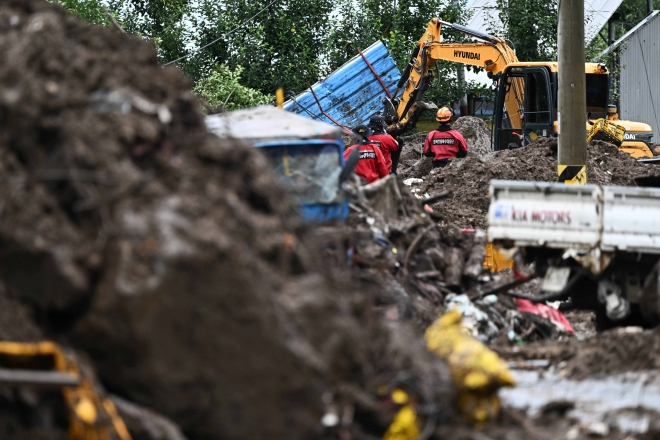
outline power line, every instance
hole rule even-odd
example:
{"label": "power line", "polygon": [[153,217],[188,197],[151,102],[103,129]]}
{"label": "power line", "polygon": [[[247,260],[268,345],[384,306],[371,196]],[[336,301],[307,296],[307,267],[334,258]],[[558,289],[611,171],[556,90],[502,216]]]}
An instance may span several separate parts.
{"label": "power line", "polygon": [[193,51],[192,52],[165,64],[162,66],[167,66],[189,57],[205,49],[219,41],[240,28],[255,18],[274,3],[274,2],[278,0],[272,0],[271,2],[258,12],[247,20],[241,24],[224,34],[220,37],[205,45]]}

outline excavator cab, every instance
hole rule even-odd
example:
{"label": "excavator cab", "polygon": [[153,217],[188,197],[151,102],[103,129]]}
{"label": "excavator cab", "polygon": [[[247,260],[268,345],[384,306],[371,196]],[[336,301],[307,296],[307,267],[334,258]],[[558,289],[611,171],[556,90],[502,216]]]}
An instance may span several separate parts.
{"label": "excavator cab", "polygon": [[493,147],[496,151],[505,149],[518,148],[533,142],[539,137],[551,136],[554,131],[553,123],[556,113],[555,99],[556,94],[550,71],[546,67],[538,65],[523,67],[514,67],[506,70],[500,78],[497,101],[503,104],[495,108],[495,117],[493,135]]}

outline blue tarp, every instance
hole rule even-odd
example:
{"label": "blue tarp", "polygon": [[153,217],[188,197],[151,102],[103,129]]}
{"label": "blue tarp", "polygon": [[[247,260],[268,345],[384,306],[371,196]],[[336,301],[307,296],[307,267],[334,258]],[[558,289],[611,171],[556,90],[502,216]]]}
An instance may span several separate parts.
{"label": "blue tarp", "polygon": [[[323,80],[311,86],[318,98],[324,111],[342,125],[349,127],[368,123],[370,116],[383,109],[382,101],[386,94],[382,87],[362,57],[358,54]],[[394,93],[401,74],[393,59],[382,42],[378,41],[363,51],[365,56],[390,92]],[[306,117],[333,124],[333,122],[323,115],[316,102],[311,92],[307,90],[284,103],[284,109]]]}

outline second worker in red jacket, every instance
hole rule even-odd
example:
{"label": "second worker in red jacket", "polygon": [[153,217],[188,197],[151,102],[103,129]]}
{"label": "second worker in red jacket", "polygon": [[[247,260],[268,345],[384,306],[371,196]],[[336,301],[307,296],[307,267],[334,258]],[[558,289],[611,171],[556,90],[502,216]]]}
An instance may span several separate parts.
{"label": "second worker in red jacket", "polygon": [[370,141],[378,145],[384,157],[389,173],[397,172],[393,168],[393,155],[396,159],[400,147],[398,142],[389,134],[385,132],[385,124],[383,118],[379,115],[375,115],[370,118],[369,125],[373,132],[373,135],[369,136],[369,141]]}
{"label": "second worker in red jacket", "polygon": [[442,107],[437,111],[436,120],[441,123],[438,128],[430,132],[424,143],[423,154],[427,157],[433,157],[433,168],[445,167],[451,160],[457,157],[466,157],[468,150],[468,146],[463,136],[449,125],[453,112],[449,107]]}
{"label": "second worker in red jacket", "polygon": [[358,125],[353,131],[358,139],[357,143],[351,146],[344,151],[344,158],[347,162],[354,150],[359,149],[359,160],[355,168],[355,173],[365,179],[368,183],[372,183],[388,175],[389,171],[386,165],[381,149],[375,144],[370,142],[368,138],[372,133],[371,129],[364,125]]}

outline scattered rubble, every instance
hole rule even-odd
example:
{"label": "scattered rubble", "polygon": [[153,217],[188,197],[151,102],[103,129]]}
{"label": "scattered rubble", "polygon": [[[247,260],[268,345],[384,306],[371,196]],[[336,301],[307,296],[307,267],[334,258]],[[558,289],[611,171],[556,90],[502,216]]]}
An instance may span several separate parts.
{"label": "scattered rubble", "polygon": [[502,348],[500,353],[505,355],[508,359],[547,359],[562,372],[562,376],[577,379],[583,379],[590,376],[658,370],[660,369],[660,358],[658,354],[660,347],[660,329],[644,330],[639,327],[620,327],[600,333],[582,341],[575,339],[567,340],[562,342],[548,341],[542,344],[534,344],[514,350]]}
{"label": "scattered rubble", "polygon": [[[497,279],[508,280],[511,276],[511,269],[496,275],[489,274],[483,265],[485,258],[485,234],[483,230],[463,230],[452,224],[444,221],[444,215],[434,211],[428,212],[424,209],[425,197],[411,192],[405,184],[390,177],[360,189],[352,202],[353,212],[349,218],[349,225],[353,228],[354,242],[353,265],[364,272],[393,274],[393,278],[386,277],[377,300],[382,307],[393,306],[397,308],[396,317],[408,317],[416,321],[421,329],[425,329],[441,314],[448,310],[459,309],[464,315],[463,325],[472,331],[472,335],[484,342],[509,344],[517,341],[524,342],[558,337],[567,332],[545,317],[522,312],[512,297],[483,294],[476,288],[485,282]],[[394,208],[389,210],[375,209],[380,197],[398,201]],[[450,193],[434,195],[441,198],[450,197]]]}

